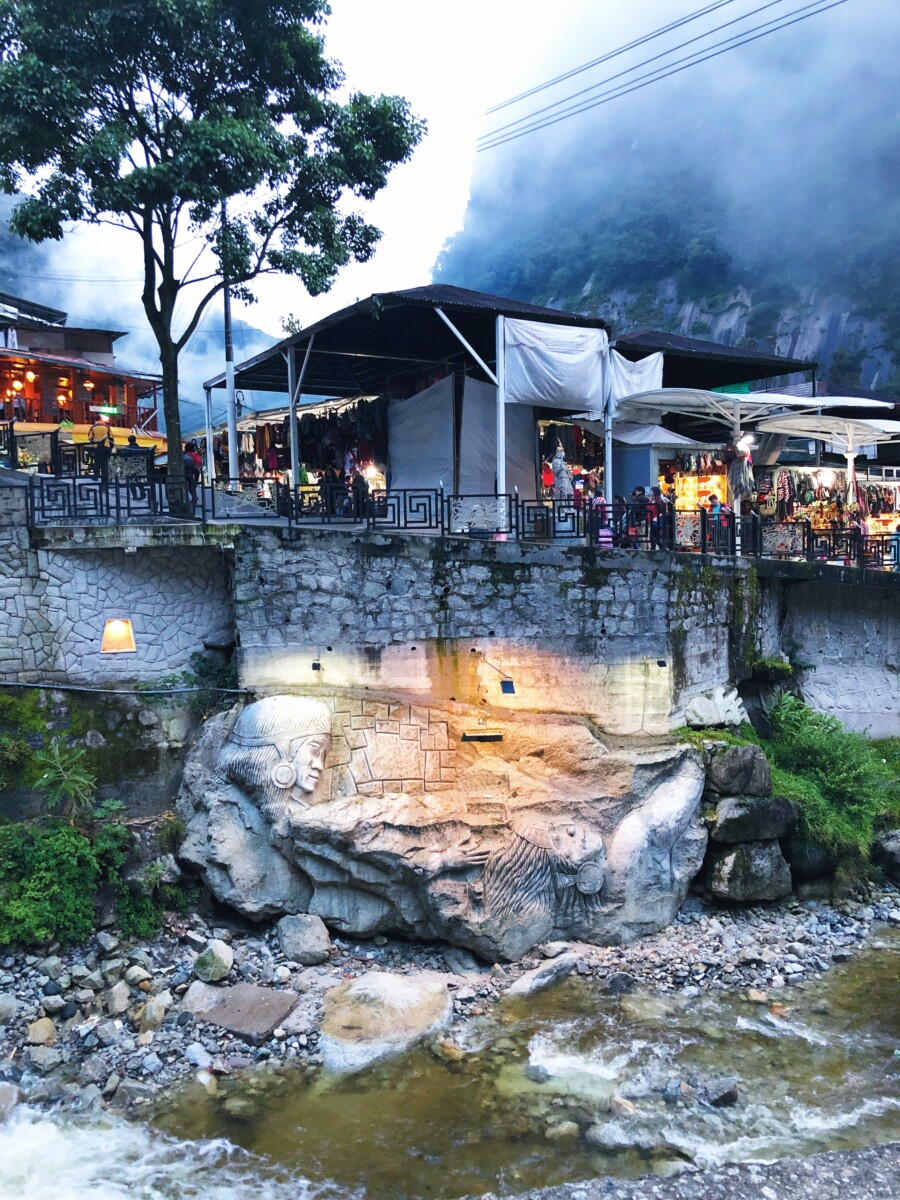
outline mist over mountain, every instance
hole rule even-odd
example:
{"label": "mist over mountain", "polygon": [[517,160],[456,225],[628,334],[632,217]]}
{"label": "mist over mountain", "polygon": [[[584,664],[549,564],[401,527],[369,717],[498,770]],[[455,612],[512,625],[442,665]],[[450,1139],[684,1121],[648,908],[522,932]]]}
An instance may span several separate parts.
{"label": "mist over mountain", "polygon": [[[608,317],[618,333],[649,326],[818,359],[833,382],[900,391],[900,187],[900,18],[895,6],[870,0],[855,0],[630,95],[478,155],[463,229],[449,240],[434,270],[437,280]],[[485,133],[635,63],[689,33],[632,53],[485,119]],[[589,42],[583,39],[568,62],[543,65],[535,82],[621,44],[621,26],[607,36],[596,22]],[[676,15],[668,5],[659,9],[659,24]]]}

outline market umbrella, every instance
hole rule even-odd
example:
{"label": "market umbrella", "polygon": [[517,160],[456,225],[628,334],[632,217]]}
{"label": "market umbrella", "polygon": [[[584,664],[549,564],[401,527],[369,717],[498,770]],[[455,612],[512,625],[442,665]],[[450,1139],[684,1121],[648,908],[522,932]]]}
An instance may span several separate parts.
{"label": "market umbrella", "polygon": [[843,453],[847,459],[848,479],[848,502],[856,503],[856,484],[855,459],[862,446],[896,441],[900,441],[900,421],[878,418],[850,418],[824,414],[807,416],[787,415],[771,417],[761,421],[757,427],[760,431],[816,440],[832,445],[836,452]]}

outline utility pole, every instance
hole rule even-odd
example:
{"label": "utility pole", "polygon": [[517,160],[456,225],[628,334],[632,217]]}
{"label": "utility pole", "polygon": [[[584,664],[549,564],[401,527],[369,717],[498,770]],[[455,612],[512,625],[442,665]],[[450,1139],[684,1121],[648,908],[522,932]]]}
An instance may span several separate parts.
{"label": "utility pole", "polygon": [[[235,393],[235,373],[233,347],[230,287],[227,276],[227,269],[223,262],[223,271],[225,283],[223,291],[226,389],[228,442],[229,491],[240,492],[236,398]],[[223,240],[227,235],[227,202],[223,200],[221,205]]]}

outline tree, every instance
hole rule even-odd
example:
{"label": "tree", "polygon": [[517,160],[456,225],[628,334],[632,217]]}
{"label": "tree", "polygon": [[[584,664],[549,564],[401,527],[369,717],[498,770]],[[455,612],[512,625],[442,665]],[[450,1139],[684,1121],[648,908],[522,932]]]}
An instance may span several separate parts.
{"label": "tree", "polygon": [[[326,0],[0,0],[0,185],[6,193],[26,192],[10,219],[13,232],[34,242],[61,238],[67,221],[107,222],[135,233],[142,247],[144,310],[159,347],[166,425],[170,444],[169,473],[176,484],[183,480],[178,393],[178,358],[208,305],[228,282],[234,295],[252,301],[251,281],[268,272],[297,276],[312,295],[327,291],[341,266],[370,257],[380,232],[349,206],[352,198],[368,201],[385,185],[390,168],[408,159],[425,130],[401,97],[338,94],[345,82],[340,66],[325,56],[322,24],[329,10]],[[172,328],[177,306],[180,315],[189,299],[183,331]]]}

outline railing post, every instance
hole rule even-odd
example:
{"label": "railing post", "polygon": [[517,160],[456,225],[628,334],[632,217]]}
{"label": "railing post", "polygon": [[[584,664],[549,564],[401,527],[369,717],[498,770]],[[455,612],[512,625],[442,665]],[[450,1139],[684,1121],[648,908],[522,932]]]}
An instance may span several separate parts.
{"label": "railing post", "polygon": [[706,557],[708,550],[707,546],[709,533],[708,522],[708,512],[702,505],[699,510],[700,514],[700,550],[701,556]]}

